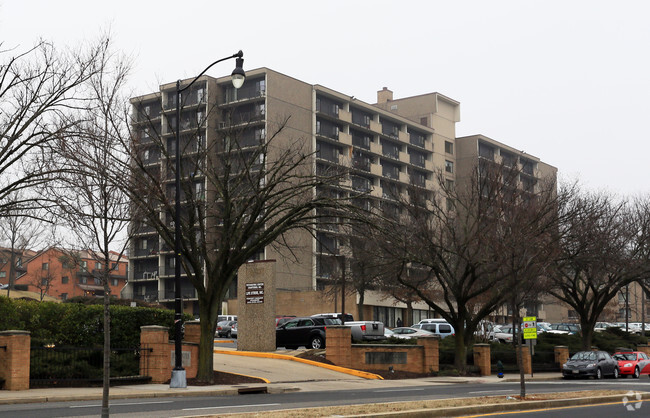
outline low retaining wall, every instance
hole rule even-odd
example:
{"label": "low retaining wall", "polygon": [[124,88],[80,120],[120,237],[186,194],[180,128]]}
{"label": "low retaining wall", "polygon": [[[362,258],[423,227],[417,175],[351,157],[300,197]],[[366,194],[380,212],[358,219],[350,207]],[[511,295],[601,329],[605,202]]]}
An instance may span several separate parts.
{"label": "low retaining wall", "polygon": [[4,380],[4,384],[3,389],[8,390],[29,390],[30,363],[31,339],[29,331],[15,330],[0,331],[0,334],[0,367],[0,379]]}
{"label": "low retaining wall", "polygon": [[[170,341],[168,337],[169,328],[161,326],[142,326],[141,331],[140,345],[142,349],[150,351],[147,356],[140,356],[140,374],[146,376],[151,376],[151,383],[164,383],[169,381],[171,377],[171,372],[174,367],[175,357],[175,345],[174,341]],[[188,322],[185,326],[185,336],[186,340],[182,345],[182,362],[188,379],[196,377],[198,370],[198,341],[189,341],[196,339],[200,334],[199,324],[195,324]]]}
{"label": "low retaining wall", "polygon": [[417,373],[427,373],[439,371],[439,355],[438,350],[439,336],[419,338],[416,345],[359,344],[351,344],[350,328],[346,326],[327,326],[326,358],[338,366],[355,369],[372,371],[385,370],[407,371]]}

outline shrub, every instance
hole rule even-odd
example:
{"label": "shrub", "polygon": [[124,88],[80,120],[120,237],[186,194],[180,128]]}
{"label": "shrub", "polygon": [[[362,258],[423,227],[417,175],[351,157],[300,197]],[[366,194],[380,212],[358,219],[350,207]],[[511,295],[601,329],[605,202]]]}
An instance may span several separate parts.
{"label": "shrub", "polygon": [[[45,345],[85,347],[103,347],[103,305],[87,305],[79,303],[63,303],[17,300],[11,300],[5,297],[0,297],[0,330],[8,330],[13,329],[30,331],[32,339],[32,345]],[[140,327],[147,325],[158,325],[170,327],[170,339],[173,333],[174,311],[163,309],[110,305],[111,321],[111,347],[128,348],[139,346]],[[192,320],[191,315],[185,315],[185,320]]]}

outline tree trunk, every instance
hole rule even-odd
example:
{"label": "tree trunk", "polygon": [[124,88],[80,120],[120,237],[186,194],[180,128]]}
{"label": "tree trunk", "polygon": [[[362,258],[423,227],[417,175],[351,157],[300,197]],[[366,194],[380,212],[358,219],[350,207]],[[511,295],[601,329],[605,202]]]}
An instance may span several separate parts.
{"label": "tree trunk", "polygon": [[103,359],[103,382],[102,403],[101,418],[107,418],[109,415],[109,398],[110,376],[110,356],[111,352],[110,345],[110,289],[108,280],[108,270],[109,262],[106,260],[104,268],[104,276],[103,280],[104,288],[103,306],[104,310],[104,336]]}
{"label": "tree trunk", "polygon": [[213,304],[208,303],[207,297],[204,299],[199,296],[200,329],[199,352],[197,378],[200,382],[214,384],[214,363],[213,359],[214,341],[214,337],[219,315],[221,311],[221,303],[222,297],[215,299],[219,300]]}
{"label": "tree trunk", "polygon": [[358,320],[363,322],[364,318],[364,311],[365,293],[362,289],[360,292],[359,290],[359,301],[357,306],[358,316]]}
{"label": "tree trunk", "polygon": [[413,310],[412,303],[413,302],[409,301],[406,304],[407,308],[406,309],[406,315],[404,319],[404,324],[410,324],[406,326],[414,325],[413,324]]}
{"label": "tree trunk", "polygon": [[466,372],[467,365],[466,356],[466,343],[463,337],[462,333],[457,330],[454,336],[455,341],[454,360],[454,365],[457,370],[462,374]]}
{"label": "tree trunk", "polygon": [[591,349],[593,338],[593,324],[581,323],[582,346],[584,351],[590,351]]}
{"label": "tree trunk", "polygon": [[517,352],[517,365],[519,370],[520,380],[520,395],[523,400],[526,395],[525,377],[523,363],[522,334],[521,336],[522,330],[520,326],[519,310],[514,301],[512,306],[513,312],[513,340],[515,344]]}

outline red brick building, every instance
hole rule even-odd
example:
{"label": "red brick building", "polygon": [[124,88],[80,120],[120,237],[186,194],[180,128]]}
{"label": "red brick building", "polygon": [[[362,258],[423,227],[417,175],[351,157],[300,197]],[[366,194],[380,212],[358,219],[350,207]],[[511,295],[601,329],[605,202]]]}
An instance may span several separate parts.
{"label": "red brick building", "polygon": [[[77,296],[103,296],[104,292],[101,276],[103,266],[101,262],[97,261],[98,257],[89,251],[83,251],[72,253],[56,248],[50,248],[37,253],[29,259],[23,262],[23,267],[25,271],[16,278],[15,284],[21,287],[27,286],[26,290],[53,297],[63,300]],[[128,258],[123,256],[118,260],[118,254],[111,251],[111,271],[109,285],[112,295],[119,298],[122,288],[126,285]]]}

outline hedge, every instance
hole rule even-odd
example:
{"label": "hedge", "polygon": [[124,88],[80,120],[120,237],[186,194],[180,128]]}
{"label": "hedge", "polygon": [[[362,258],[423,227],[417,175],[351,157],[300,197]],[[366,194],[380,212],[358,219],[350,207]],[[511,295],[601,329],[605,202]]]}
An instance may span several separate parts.
{"label": "hedge", "polygon": [[[43,302],[24,300],[14,300],[0,296],[0,330],[23,330],[30,331],[33,345],[44,345],[86,347],[103,347],[103,306],[72,303]],[[162,325],[170,328],[170,338],[173,338],[174,311],[166,309],[110,305],[111,323],[111,347],[128,348],[139,346],[141,325]],[[192,320],[191,315],[186,315],[185,320]]]}

